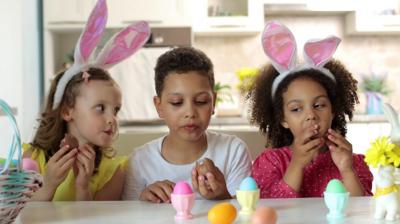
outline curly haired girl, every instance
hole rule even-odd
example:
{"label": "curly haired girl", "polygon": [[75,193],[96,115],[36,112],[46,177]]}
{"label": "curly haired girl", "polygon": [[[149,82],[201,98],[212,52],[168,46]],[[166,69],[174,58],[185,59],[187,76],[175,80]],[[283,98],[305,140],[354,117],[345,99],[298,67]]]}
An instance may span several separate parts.
{"label": "curly haired girl", "polygon": [[353,154],[351,145],[346,139],[346,114],[350,120],[353,115],[354,107],[358,100],[356,92],[358,83],[340,62],[332,59],[333,54],[340,41],[338,37],[331,37],[323,40],[307,42],[304,47],[305,63],[297,65],[295,56],[296,50],[296,44],[292,33],[284,26],[276,22],[272,22],[267,24],[263,34],[263,46],[266,54],[270,57],[272,64],[265,67],[256,81],[254,88],[249,95],[251,106],[251,122],[259,126],[260,131],[267,136],[267,149],[256,159],[252,167],[252,174],[261,189],[261,198],[317,197],[321,197],[328,182],[332,179],[340,179],[352,196],[371,195],[372,175],[364,161],[364,155]]}

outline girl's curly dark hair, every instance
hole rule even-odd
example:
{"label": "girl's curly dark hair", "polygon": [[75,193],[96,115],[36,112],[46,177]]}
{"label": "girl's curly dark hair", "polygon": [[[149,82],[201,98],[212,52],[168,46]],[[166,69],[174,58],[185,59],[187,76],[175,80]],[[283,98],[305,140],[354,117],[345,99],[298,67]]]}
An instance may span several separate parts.
{"label": "girl's curly dark hair", "polygon": [[336,60],[330,60],[324,67],[330,71],[336,79],[336,83],[330,78],[315,69],[307,69],[296,72],[286,77],[279,85],[276,91],[274,99],[272,99],[271,90],[273,81],[279,74],[275,68],[270,64],[264,67],[254,83],[253,89],[249,93],[248,98],[250,105],[250,122],[258,126],[260,131],[267,136],[267,141],[266,146],[276,148],[282,147],[291,144],[293,140],[293,136],[289,129],[284,128],[281,124],[283,117],[283,93],[286,92],[287,88],[292,81],[299,78],[305,78],[313,80],[317,82],[325,88],[332,106],[334,116],[331,128],[339,131],[344,137],[347,131],[345,115],[347,115],[350,121],[352,118],[355,104],[359,103],[357,93],[357,81],[353,78],[351,73],[345,68],[343,64]]}

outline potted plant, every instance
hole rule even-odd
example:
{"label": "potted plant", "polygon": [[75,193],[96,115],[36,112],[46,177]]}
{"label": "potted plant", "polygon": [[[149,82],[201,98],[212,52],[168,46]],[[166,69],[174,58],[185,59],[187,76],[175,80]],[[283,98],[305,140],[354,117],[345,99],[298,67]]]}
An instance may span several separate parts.
{"label": "potted plant", "polygon": [[383,114],[382,107],[382,97],[385,96],[389,95],[390,91],[389,89],[386,81],[387,77],[387,72],[377,73],[372,71],[369,75],[362,75],[361,80],[361,90],[365,93],[367,100],[366,109],[366,113],[369,114]]}
{"label": "potted plant", "polygon": [[231,90],[231,86],[227,84],[223,84],[219,82],[216,82],[214,86],[214,91],[217,93],[216,106],[221,103],[224,102],[232,102],[233,100],[231,93],[228,91]]}

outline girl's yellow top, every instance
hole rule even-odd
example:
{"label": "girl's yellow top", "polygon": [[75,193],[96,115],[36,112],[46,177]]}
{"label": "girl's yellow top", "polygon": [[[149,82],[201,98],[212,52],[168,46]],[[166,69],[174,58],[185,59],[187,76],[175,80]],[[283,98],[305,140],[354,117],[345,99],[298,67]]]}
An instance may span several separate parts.
{"label": "girl's yellow top", "polygon": [[[124,170],[127,163],[127,157],[123,156],[118,156],[110,158],[103,156],[99,165],[97,173],[91,177],[89,187],[93,198],[95,197],[97,192],[102,189],[105,185],[113,176],[120,166]],[[53,197],[53,201],[75,201],[75,177],[74,173],[71,168],[65,179],[58,187]],[[44,150],[37,148],[32,147],[30,144],[23,144],[23,152],[29,151],[32,153],[30,158],[37,162],[39,166],[39,171],[41,175],[44,175],[46,171],[46,162]]]}

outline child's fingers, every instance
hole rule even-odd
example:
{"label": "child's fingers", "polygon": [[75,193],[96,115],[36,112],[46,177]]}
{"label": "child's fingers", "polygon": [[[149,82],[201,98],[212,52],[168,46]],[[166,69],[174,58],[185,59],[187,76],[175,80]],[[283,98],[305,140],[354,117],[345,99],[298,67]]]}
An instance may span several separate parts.
{"label": "child's fingers", "polygon": [[146,193],[145,200],[149,201],[153,203],[160,203],[161,201],[161,199],[159,198],[154,194],[150,191],[149,191]]}
{"label": "child's fingers", "polygon": [[166,180],[162,182],[161,185],[162,188],[165,193],[167,194],[168,198],[168,202],[170,202],[170,196],[173,191],[174,185],[175,187],[175,183],[174,183],[170,181]]}
{"label": "child's fingers", "polygon": [[85,147],[81,147],[83,148],[79,148],[79,154],[80,154],[84,155],[87,159],[92,160],[96,159],[95,158],[95,154],[94,151],[92,152],[87,148]]}
{"label": "child's fingers", "polygon": [[336,132],[332,129],[329,129],[328,132],[328,136],[327,136],[329,140],[338,146],[347,150],[352,150],[352,145],[340,134]]}
{"label": "child's fingers", "polygon": [[310,127],[305,131],[304,131],[302,136],[301,137],[301,143],[304,144],[314,139],[313,138],[313,137],[318,134],[318,125],[315,125]]}
{"label": "child's fingers", "polygon": [[314,139],[310,141],[304,145],[305,151],[308,152],[316,149],[320,149],[318,148],[323,144],[323,140],[320,138],[316,138],[318,139]]}
{"label": "child's fingers", "polygon": [[93,159],[96,155],[95,151],[90,145],[86,144],[80,149],[83,152],[85,152],[85,155],[88,157],[93,157]]}
{"label": "child's fingers", "polygon": [[209,185],[212,191],[214,191],[218,190],[219,186],[219,184],[217,180],[213,174],[209,172],[206,174]]}
{"label": "child's fingers", "polygon": [[149,190],[149,188],[145,188],[140,195],[139,200],[144,201],[148,201],[154,203],[160,203],[161,201],[158,197]]}
{"label": "child's fingers", "polygon": [[84,156],[80,154],[78,154],[77,157],[76,157],[78,161],[78,165],[80,164],[81,166],[87,174],[91,173],[90,168],[90,163],[91,161],[87,158]]}
{"label": "child's fingers", "polygon": [[201,174],[198,178],[199,186],[198,185],[199,189],[198,189],[200,193],[200,194],[204,196],[208,195],[209,192],[205,183],[205,177],[202,175]]}
{"label": "child's fingers", "polygon": [[198,189],[198,185],[199,187],[197,179],[198,178],[198,174],[196,168],[193,168],[191,174],[192,184],[193,188],[197,191]]}
{"label": "child's fingers", "polygon": [[65,145],[65,146],[60,148],[50,159],[49,162],[50,160],[56,162],[60,159],[67,153],[70,148],[69,149],[69,145]]}
{"label": "child's fingers", "polygon": [[65,173],[67,171],[71,168],[75,161],[75,158],[71,158],[64,163],[62,165],[59,170],[61,173]]}
{"label": "child's fingers", "polygon": [[[65,163],[68,160],[72,158],[75,160],[75,156],[77,153],[77,149],[75,149],[77,148],[73,149],[66,154],[64,156],[57,160],[56,161],[57,164],[61,164],[61,165]],[[54,154],[53,157],[55,156]]]}
{"label": "child's fingers", "polygon": [[172,190],[171,186],[166,184],[162,182],[157,182],[154,184],[149,186],[149,191],[153,193],[164,202],[169,202],[170,200],[170,195],[172,191]]}

